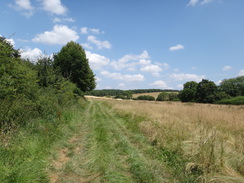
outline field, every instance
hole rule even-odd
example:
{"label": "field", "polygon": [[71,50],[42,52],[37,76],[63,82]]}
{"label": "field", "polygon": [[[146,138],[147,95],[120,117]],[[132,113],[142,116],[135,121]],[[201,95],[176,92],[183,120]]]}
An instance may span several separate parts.
{"label": "field", "polygon": [[37,128],[24,129],[12,139],[8,139],[1,147],[0,162],[0,182],[65,182],[69,183],[84,182],[119,182],[172,183],[244,183],[244,120],[244,106],[233,106],[202,104],[147,101],[115,100],[102,98],[95,98],[89,97],[86,102],[63,111],[59,119],[63,122],[59,126],[55,123],[48,128],[41,124],[37,124]]}
{"label": "field", "polygon": [[137,98],[139,96],[145,95],[149,95],[155,97],[155,100],[161,92],[151,92],[149,93],[143,93],[133,94],[133,98]]}
{"label": "field", "polygon": [[58,166],[54,167],[51,174],[55,181],[60,182],[167,182],[227,182],[244,182],[244,171],[243,156],[244,148],[243,135],[244,125],[243,121],[244,117],[244,107],[212,105],[192,104],[185,104],[165,102],[119,101],[115,100],[89,99],[90,100],[88,109],[83,117],[79,132],[69,140],[65,147],[60,149],[55,161]]}

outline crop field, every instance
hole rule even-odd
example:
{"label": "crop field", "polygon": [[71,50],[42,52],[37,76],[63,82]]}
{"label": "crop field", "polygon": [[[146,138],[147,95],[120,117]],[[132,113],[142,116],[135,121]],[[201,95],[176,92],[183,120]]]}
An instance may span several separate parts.
{"label": "crop field", "polygon": [[149,93],[143,93],[133,94],[133,98],[137,98],[139,96],[145,95],[149,95],[155,97],[155,100],[161,92],[151,92]]}
{"label": "crop field", "polygon": [[[227,106],[204,104],[188,104],[164,102],[147,102],[137,101],[133,102],[127,101],[107,101],[113,110],[117,112],[119,115],[137,119],[140,118],[141,120],[138,124],[139,129],[149,140],[156,147],[168,153],[165,161],[172,173],[179,176],[178,181],[182,182],[188,180],[189,182],[193,181],[199,182],[244,182],[244,107],[242,106]],[[191,176],[195,177],[192,181]]]}

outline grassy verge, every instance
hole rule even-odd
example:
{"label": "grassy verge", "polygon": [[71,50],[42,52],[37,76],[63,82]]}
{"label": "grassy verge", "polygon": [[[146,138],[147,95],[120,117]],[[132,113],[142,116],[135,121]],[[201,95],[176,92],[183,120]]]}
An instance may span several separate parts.
{"label": "grassy verge", "polygon": [[50,163],[48,159],[51,150],[54,143],[61,139],[65,139],[72,133],[72,129],[74,125],[74,121],[75,113],[77,109],[82,110],[84,104],[75,104],[72,106],[68,106],[67,108],[63,108],[62,112],[59,116],[53,115],[46,116],[46,118],[40,119],[34,119],[25,125],[18,128],[15,131],[13,130],[7,134],[1,136],[0,157],[0,182],[41,182],[49,182],[49,179],[46,170]]}

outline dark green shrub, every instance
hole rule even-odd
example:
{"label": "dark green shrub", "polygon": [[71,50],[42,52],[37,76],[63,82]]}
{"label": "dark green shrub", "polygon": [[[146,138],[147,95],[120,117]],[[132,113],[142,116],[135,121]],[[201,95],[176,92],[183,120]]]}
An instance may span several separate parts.
{"label": "dark green shrub", "polygon": [[218,104],[222,104],[235,105],[244,105],[244,96],[237,96],[239,97],[235,97],[228,99],[223,99],[219,101],[215,102]]}

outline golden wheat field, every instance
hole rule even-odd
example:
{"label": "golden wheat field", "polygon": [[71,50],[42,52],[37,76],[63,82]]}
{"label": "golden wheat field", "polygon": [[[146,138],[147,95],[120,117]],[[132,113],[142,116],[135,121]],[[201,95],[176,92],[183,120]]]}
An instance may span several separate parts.
{"label": "golden wheat field", "polygon": [[133,117],[144,116],[144,121],[140,123],[140,130],[152,141],[157,142],[157,145],[171,150],[172,151],[181,151],[184,157],[187,161],[185,168],[185,174],[195,170],[202,172],[202,178],[203,182],[244,182],[244,106],[229,106],[221,105],[199,104],[188,103],[160,102],[136,101],[120,101],[110,100],[106,102],[116,111],[121,114],[129,115]]}
{"label": "golden wheat field", "polygon": [[156,99],[161,92],[151,92],[149,93],[143,93],[133,94],[133,98],[137,98],[139,96],[145,95],[149,95],[155,97]]}

